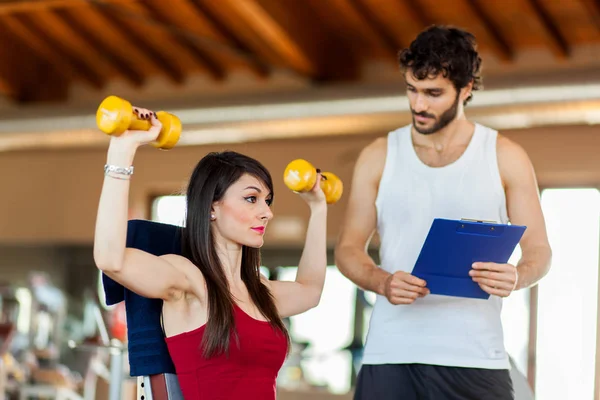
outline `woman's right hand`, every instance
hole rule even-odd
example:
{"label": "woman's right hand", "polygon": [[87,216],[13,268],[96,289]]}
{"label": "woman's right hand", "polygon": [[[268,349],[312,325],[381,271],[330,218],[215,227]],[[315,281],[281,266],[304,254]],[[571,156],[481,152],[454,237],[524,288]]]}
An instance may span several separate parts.
{"label": "woman's right hand", "polygon": [[126,130],[122,135],[112,137],[110,141],[118,146],[123,145],[130,147],[138,147],[152,142],[156,140],[162,128],[162,124],[158,119],[155,112],[143,108],[133,107],[133,112],[139,120],[149,120],[151,124],[150,130]]}
{"label": "woman's right hand", "polygon": [[302,197],[307,203],[312,210],[315,207],[326,206],[326,197],[321,187],[321,181],[323,178],[320,172],[317,172],[317,178],[315,184],[311,190],[307,192],[299,193],[300,197]]}

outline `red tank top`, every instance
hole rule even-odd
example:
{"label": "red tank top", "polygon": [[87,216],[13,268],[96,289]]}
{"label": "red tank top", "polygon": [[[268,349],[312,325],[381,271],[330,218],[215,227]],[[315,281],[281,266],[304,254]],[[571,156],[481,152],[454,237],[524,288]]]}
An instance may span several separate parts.
{"label": "red tank top", "polygon": [[229,356],[221,355],[206,359],[201,354],[201,342],[205,329],[204,325],[192,331],[166,338],[168,349],[175,366],[178,378],[185,400],[220,400],[241,399],[272,400],[276,399],[276,377],[285,359],[287,351],[287,343],[284,335],[271,326],[269,322],[256,320],[234,304],[235,322],[239,340],[239,348],[233,337],[230,342]]}

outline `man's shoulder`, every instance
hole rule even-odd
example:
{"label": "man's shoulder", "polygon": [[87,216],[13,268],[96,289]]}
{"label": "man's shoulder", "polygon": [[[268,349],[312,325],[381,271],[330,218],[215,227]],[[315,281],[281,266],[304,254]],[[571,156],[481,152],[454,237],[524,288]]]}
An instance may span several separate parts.
{"label": "man's shoulder", "polygon": [[396,129],[382,136],[378,137],[369,143],[363,150],[363,154],[367,152],[367,155],[384,156],[387,151],[387,149],[390,137],[396,137],[408,134],[410,135],[410,129],[411,125],[407,125]]}
{"label": "man's shoulder", "polygon": [[524,148],[520,145],[514,141],[503,135],[498,133],[496,146],[498,157],[501,159],[505,159],[509,160],[513,157],[524,158],[528,158],[527,154]]}
{"label": "man's shoulder", "polygon": [[498,165],[503,182],[508,183],[520,181],[523,177],[528,176],[533,169],[532,163],[525,149],[519,144],[505,136],[499,134],[497,141],[497,159]]}
{"label": "man's shoulder", "polygon": [[368,181],[378,182],[382,174],[386,162],[388,138],[387,135],[373,140],[362,149],[356,161],[354,168],[354,179],[357,179],[363,182]]}
{"label": "man's shoulder", "polygon": [[379,153],[387,150],[388,136],[386,135],[387,136],[382,136],[375,139],[366,146],[363,151],[365,152],[374,153]]}
{"label": "man's shoulder", "polygon": [[356,169],[361,169],[365,168],[373,172],[377,170],[382,169],[386,159],[388,140],[387,136],[383,136],[375,139],[363,148],[358,157],[356,164]]}

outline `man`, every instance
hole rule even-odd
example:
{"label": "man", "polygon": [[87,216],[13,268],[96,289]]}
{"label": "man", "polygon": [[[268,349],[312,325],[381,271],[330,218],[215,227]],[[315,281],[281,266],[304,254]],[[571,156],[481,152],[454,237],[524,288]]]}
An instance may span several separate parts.
{"label": "man", "polygon": [[[536,284],[549,270],[551,255],[534,172],[528,156],[521,147],[491,129],[469,121],[464,114],[464,107],[481,84],[480,71],[481,60],[476,50],[474,35],[455,28],[434,26],[419,34],[409,47],[401,52],[399,59],[405,78],[413,123],[374,141],[361,152],[356,164],[345,222],[336,249],[336,262],[340,271],[360,287],[378,294],[364,351],[363,364],[357,380],[355,399],[378,399],[513,399],[513,392],[509,371],[509,360],[504,347],[500,314],[502,299],[513,292]],[[508,264],[475,263],[469,275],[491,297],[487,300],[431,295],[424,280],[410,275],[434,218],[490,220],[528,226],[521,241],[522,257],[516,267]],[[366,248],[376,228],[380,236],[381,268],[367,255]]]}

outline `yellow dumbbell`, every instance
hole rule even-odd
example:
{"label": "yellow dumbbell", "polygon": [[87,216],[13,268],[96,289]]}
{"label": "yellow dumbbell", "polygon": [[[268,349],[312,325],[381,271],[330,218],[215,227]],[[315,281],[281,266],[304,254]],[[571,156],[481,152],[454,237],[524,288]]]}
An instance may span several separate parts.
{"label": "yellow dumbbell", "polygon": [[[284,182],[288,188],[296,192],[306,192],[311,190],[316,183],[318,171],[314,166],[307,161],[302,159],[296,159],[288,164],[284,172]],[[326,197],[327,204],[331,204],[335,203],[341,198],[343,191],[343,186],[342,182],[335,174],[328,172],[322,172],[321,187]]]}
{"label": "yellow dumbbell", "polygon": [[[109,135],[119,136],[127,130],[149,130],[151,126],[150,121],[137,118],[133,110],[133,106],[127,101],[116,96],[110,96],[103,100],[98,108],[96,116],[96,122],[99,129],[103,132]],[[156,140],[150,144],[155,147],[166,150],[174,147],[179,140],[182,128],[179,118],[172,114],[162,111],[156,113],[157,118],[162,124],[161,130]]]}

